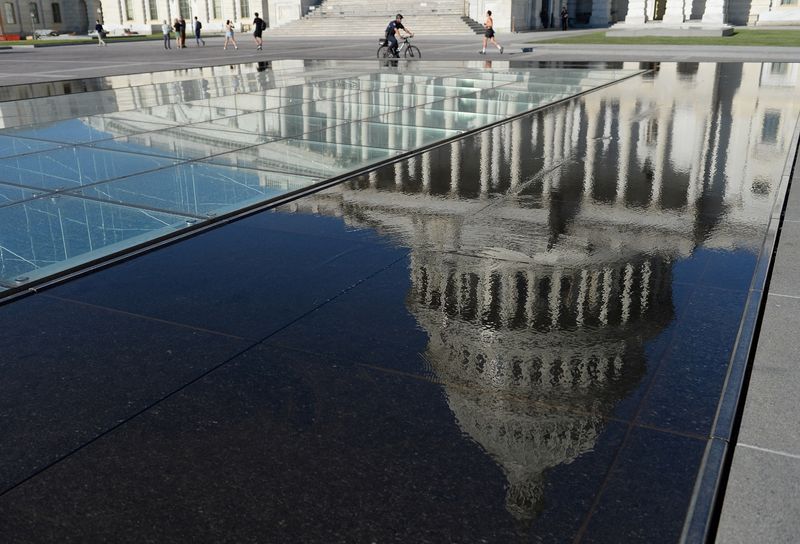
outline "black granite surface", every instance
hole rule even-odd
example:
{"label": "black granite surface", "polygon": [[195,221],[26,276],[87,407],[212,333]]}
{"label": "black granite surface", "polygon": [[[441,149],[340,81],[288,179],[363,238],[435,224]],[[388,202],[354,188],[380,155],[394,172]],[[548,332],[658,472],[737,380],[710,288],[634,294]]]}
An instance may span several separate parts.
{"label": "black granite surface", "polygon": [[[627,81],[384,168],[277,209],[264,212],[0,307],[0,435],[3,439],[0,532],[8,542],[676,542],[680,537],[747,300],[779,175],[787,150],[753,101],[739,102],[734,90],[757,81],[761,71],[749,66],[664,66],[658,74]],[[671,126],[685,109],[700,119],[690,132],[700,147],[681,146]],[[657,91],[659,81],[684,89],[674,112]],[[743,125],[764,136],[760,141],[732,138]],[[782,115],[794,122],[798,109],[787,107]],[[727,90],[711,91],[705,86],[725,83]]]}

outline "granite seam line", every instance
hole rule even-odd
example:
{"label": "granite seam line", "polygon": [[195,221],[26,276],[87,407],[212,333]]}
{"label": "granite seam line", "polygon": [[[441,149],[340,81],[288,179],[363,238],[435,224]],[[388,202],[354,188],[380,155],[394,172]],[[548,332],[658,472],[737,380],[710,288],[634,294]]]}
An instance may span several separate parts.
{"label": "granite seam line", "polygon": [[232,361],[264,343],[267,339],[280,332],[360,285],[366,281],[408,257],[404,254],[385,266],[352,284],[294,319],[277,328],[259,341],[251,341],[243,348],[223,361],[202,372],[197,376],[119,422],[101,432],[91,439],[33,472],[19,481],[0,491],[0,498],[29,481],[100,439],[112,433],[119,428],[206,377],[225,366]]}
{"label": "granite seam line", "polygon": [[783,451],[766,448],[745,443],[741,442],[737,442],[735,447],[742,447],[772,454],[789,458],[800,460],[800,454],[796,454]]}
{"label": "granite seam line", "polygon": [[[349,361],[355,365],[386,374],[393,375],[437,385],[445,385],[442,381],[427,375],[390,368],[366,361],[355,356],[347,361],[339,356],[322,351],[306,349],[279,341],[265,341],[264,344],[285,350],[316,357],[345,364]],[[628,419],[605,415],[598,412],[592,412],[576,409],[566,404],[550,403],[539,401],[527,401],[531,406],[559,412],[582,416],[596,416],[607,422],[619,423],[625,425],[632,424],[636,427],[659,432],[666,434],[702,441],[708,441],[707,436],[689,432],[685,432],[646,424],[635,423]],[[509,400],[529,400],[526,398],[511,394],[496,397]],[[466,389],[450,384],[455,389]]]}
{"label": "granite seam line", "polygon": [[43,291],[39,296],[64,302],[75,304],[126,316],[188,329],[242,341],[247,340],[255,342],[258,340],[224,332],[191,325],[177,321],[168,320],[102,305],[88,302],[77,299],[55,295]]}
{"label": "granite seam line", "polygon": [[[653,425],[637,423],[627,419],[605,415],[601,413],[578,410],[566,404],[549,403],[538,401],[534,401],[527,404],[543,409],[581,416],[599,416],[603,421],[617,423],[625,425],[632,425],[638,428],[655,431],[662,433],[705,442],[709,440],[709,436],[674,430]],[[395,375],[439,385],[445,385],[440,380],[420,374],[402,371],[364,362],[355,362],[359,366],[372,369],[384,373]],[[304,350],[294,347],[274,342],[270,344],[284,349],[317,356],[331,360],[338,360],[338,358],[325,353]],[[497,399],[520,400],[528,400],[515,395],[497,395]],[[455,386],[451,384],[452,389],[467,391],[466,387]]]}
{"label": "granite seam line", "polygon": [[[661,355],[658,362],[648,383],[627,426],[626,431],[619,445],[589,508],[573,540],[573,544],[579,544],[583,539],[588,529],[589,524],[605,490],[612,478],[613,473],[620,461],[621,455],[628,441],[646,401],[656,381],[659,372],[672,351],[672,342]],[[689,295],[690,300],[699,287],[695,287]],[[675,334],[674,330],[671,334],[673,338]],[[685,313],[689,309],[684,309]]]}
{"label": "granite seam line", "polygon": [[793,299],[800,299],[800,296],[784,294],[771,291],[768,292],[768,297],[777,297]]}

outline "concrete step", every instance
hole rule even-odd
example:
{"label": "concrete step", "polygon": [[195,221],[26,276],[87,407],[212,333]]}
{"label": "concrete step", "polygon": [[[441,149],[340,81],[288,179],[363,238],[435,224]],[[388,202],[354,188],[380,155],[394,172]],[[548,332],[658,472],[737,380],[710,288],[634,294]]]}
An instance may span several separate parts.
{"label": "concrete step", "polygon": [[[359,36],[365,36],[369,35],[377,37],[383,36],[386,27],[391,18],[376,16],[367,17],[339,15],[341,16],[307,17],[281,26],[268,29],[267,34],[275,36],[285,35],[331,36],[344,34]],[[483,29],[482,25],[462,15],[428,15],[410,16],[405,18],[408,22],[408,26],[418,35],[472,35],[482,33]]]}

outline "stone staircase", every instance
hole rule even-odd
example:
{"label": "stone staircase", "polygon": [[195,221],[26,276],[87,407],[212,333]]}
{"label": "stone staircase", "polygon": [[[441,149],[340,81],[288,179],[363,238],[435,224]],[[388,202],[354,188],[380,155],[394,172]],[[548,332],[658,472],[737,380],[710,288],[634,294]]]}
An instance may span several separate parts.
{"label": "stone staircase", "polygon": [[398,12],[404,15],[403,22],[407,24],[417,36],[461,35],[482,34],[484,29],[481,24],[465,16],[463,0],[401,0],[389,2],[382,0],[365,4],[363,0],[325,0],[303,18],[278,27],[267,29],[267,33],[272,36],[340,36],[344,38],[351,36],[372,36],[376,38],[383,36],[386,27]]}

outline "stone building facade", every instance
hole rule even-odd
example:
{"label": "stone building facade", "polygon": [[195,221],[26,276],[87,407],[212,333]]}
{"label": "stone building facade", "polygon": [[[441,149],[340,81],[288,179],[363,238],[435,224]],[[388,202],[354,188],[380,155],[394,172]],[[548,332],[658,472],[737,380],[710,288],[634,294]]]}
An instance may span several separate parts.
{"label": "stone building facade", "polygon": [[[196,16],[201,20],[205,32],[221,32],[227,19],[233,20],[239,30],[248,31],[256,11],[271,27],[301,18],[316,0],[172,0],[0,0],[0,35],[26,35],[47,29],[60,33],[84,33],[93,30],[95,18],[100,20],[111,34],[121,34],[127,31],[139,33],[158,33],[163,20],[171,21],[182,15],[188,22]],[[681,24],[690,21],[714,24],[759,25],[800,24],[800,0],[468,0],[464,5],[465,14],[481,22],[487,9],[493,11],[496,29],[503,32],[550,28],[559,25],[559,10],[566,4],[570,17],[570,25],[581,27],[604,27],[619,22],[638,24],[650,23]],[[324,0],[333,5],[336,0]]]}
{"label": "stone building facade", "polygon": [[84,34],[94,27],[95,12],[99,6],[99,1],[96,6],[94,0],[2,0],[0,8],[0,35],[12,37],[16,35],[25,36],[50,30],[60,34],[73,33]]}
{"label": "stone building facade", "polygon": [[[255,13],[259,13],[265,21],[269,20],[267,0],[119,0],[111,2],[107,0],[102,3],[104,25],[110,32],[115,33],[127,30],[140,33],[159,33],[163,20],[170,22],[180,16],[191,22],[195,16],[202,22],[204,32],[221,32],[227,19],[233,21],[239,30],[249,30]],[[192,34],[191,25],[187,33]]]}
{"label": "stone building facade", "polygon": [[[164,20],[171,21],[181,16],[190,21],[196,16],[201,20],[205,32],[221,32],[227,19],[234,21],[240,30],[249,30],[256,11],[266,21],[270,21],[267,0],[118,0],[114,1],[86,0],[0,0],[0,34],[25,36],[48,29],[60,34],[76,33],[85,34],[93,30],[96,20],[100,20],[106,30],[113,34],[122,34],[128,31],[142,34],[159,33]],[[301,6],[297,3],[295,19],[301,17]]]}

